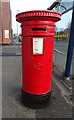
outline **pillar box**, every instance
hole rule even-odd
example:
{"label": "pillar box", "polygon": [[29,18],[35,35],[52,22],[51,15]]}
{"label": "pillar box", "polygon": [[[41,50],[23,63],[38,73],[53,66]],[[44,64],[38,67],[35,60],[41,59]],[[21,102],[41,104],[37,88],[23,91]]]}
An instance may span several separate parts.
{"label": "pillar box", "polygon": [[39,10],[29,11],[17,14],[16,17],[16,21],[20,22],[21,23],[22,35],[22,97],[23,101],[26,97],[27,100],[34,101],[43,101],[48,98],[49,98],[52,88],[52,62],[53,54],[54,38],[55,22],[59,21],[61,18],[61,14],[56,12]]}

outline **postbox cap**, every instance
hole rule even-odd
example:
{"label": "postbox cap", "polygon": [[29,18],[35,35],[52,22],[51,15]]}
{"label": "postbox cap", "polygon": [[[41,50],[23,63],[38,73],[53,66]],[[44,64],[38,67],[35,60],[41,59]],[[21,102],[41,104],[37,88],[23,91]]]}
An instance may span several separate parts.
{"label": "postbox cap", "polygon": [[33,11],[28,11],[20,13],[16,15],[16,21],[20,22],[20,23],[26,20],[36,19],[38,18],[41,19],[39,18],[44,19],[51,19],[56,22],[61,19],[61,14],[57,12],[46,10],[31,10]]}

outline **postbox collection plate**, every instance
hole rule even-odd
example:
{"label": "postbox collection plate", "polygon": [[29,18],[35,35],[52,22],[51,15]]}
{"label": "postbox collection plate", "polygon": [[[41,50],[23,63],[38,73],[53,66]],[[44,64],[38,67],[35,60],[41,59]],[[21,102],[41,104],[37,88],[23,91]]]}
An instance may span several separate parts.
{"label": "postbox collection plate", "polygon": [[38,54],[42,55],[43,53],[44,42],[44,38],[33,38],[33,55],[40,55]]}

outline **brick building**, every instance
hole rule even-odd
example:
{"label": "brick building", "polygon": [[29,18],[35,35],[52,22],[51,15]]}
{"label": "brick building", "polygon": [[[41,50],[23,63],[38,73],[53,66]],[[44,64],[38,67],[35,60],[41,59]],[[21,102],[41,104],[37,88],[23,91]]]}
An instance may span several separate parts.
{"label": "brick building", "polygon": [[9,0],[0,0],[0,43],[5,43],[3,44],[8,43],[12,42],[11,41],[12,32],[11,31],[11,15],[10,2]]}
{"label": "brick building", "polygon": [[1,16],[1,0],[0,1],[0,43],[2,43],[2,24],[1,21],[2,23]]}

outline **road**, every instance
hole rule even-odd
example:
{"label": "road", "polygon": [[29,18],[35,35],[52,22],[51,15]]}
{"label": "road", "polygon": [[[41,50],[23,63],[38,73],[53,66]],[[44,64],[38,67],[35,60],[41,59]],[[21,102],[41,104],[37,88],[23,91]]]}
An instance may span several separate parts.
{"label": "road", "polygon": [[52,91],[51,101],[49,105],[41,109],[32,109],[23,105],[21,102],[20,97],[21,99],[21,88],[22,82],[21,77],[22,79],[21,70],[21,56],[13,56],[11,57],[7,56],[9,57],[3,57],[2,62],[2,74],[3,72],[2,77],[2,114],[3,118],[71,118],[72,116],[72,106],[66,102],[57,86],[56,86],[54,82],[53,81],[52,88],[53,88]]}
{"label": "road", "polygon": [[64,41],[56,41],[54,46],[55,48],[56,49],[61,52],[66,53],[67,53],[68,47],[68,42]]}
{"label": "road", "polygon": [[12,46],[2,46],[2,53],[9,53],[7,54],[12,53],[17,53],[21,52],[21,45],[14,45]]}
{"label": "road", "polygon": [[[13,53],[19,53],[20,52],[21,54],[21,45],[16,46],[16,45],[12,46],[2,46],[2,53],[12,53],[13,50]],[[66,53],[67,53],[68,46],[68,42],[55,42],[54,47],[54,49],[56,49],[61,52]]]}

